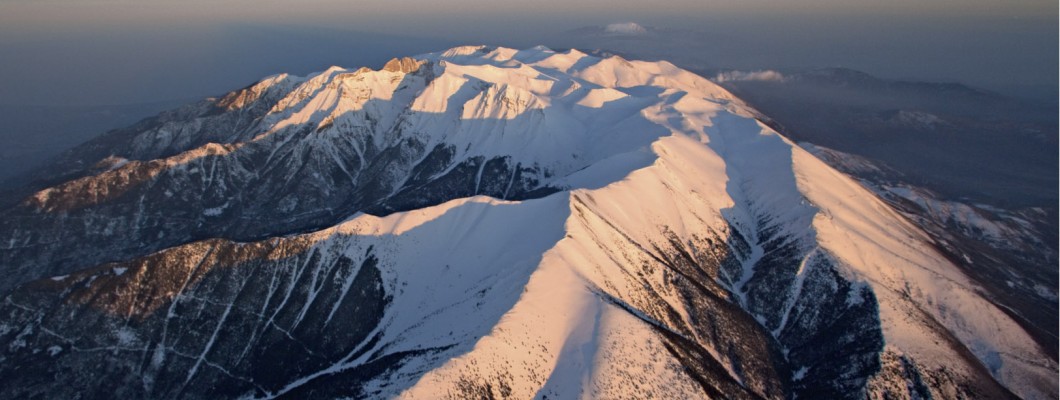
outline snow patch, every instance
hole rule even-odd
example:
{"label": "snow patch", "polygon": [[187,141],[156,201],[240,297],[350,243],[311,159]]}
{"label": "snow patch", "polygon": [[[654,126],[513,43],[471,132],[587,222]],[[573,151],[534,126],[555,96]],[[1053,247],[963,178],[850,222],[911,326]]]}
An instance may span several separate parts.
{"label": "snow patch", "polygon": [[138,337],[135,332],[131,328],[127,327],[120,327],[115,334],[118,341],[118,344],[124,347],[128,347],[133,345],[138,342]]}
{"label": "snow patch", "polygon": [[1050,288],[1040,284],[1035,284],[1034,289],[1036,294],[1041,297],[1049,300],[1055,302],[1059,299],[1055,288]]}
{"label": "snow patch", "polygon": [[224,205],[204,209],[202,213],[204,216],[213,217],[220,216],[223,212],[228,206],[228,203],[222,204]]}

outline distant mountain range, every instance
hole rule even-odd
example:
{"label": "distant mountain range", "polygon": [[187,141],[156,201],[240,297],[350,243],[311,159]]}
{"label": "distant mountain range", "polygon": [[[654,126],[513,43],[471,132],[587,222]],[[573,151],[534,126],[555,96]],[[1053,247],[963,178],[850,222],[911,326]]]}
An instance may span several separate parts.
{"label": "distant mountain range", "polygon": [[1015,99],[955,83],[933,83],[884,80],[856,71],[835,68],[803,71],[774,71],[773,79],[725,79],[725,73],[719,74],[722,85],[740,96],[782,126],[788,136],[875,159],[887,164],[904,174],[908,180],[933,189],[953,199],[965,198],[1005,207],[1056,206],[1058,179],[1058,127],[1055,109],[1044,105]]}
{"label": "distant mountain range", "polygon": [[[113,128],[126,126],[165,110],[177,107],[189,101],[145,104],[102,106],[56,106],[0,105],[0,149],[0,182],[23,176],[37,168],[45,166],[52,158]],[[16,183],[8,182],[4,186],[9,188]]]}

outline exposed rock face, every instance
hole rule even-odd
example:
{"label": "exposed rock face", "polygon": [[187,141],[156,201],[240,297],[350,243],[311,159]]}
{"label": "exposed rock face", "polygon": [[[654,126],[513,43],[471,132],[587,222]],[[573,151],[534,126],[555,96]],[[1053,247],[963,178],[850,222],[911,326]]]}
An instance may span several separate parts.
{"label": "exposed rock face", "polygon": [[392,60],[381,71],[332,69],[305,78],[281,76],[113,134],[67,155],[79,168],[50,171],[26,199],[0,215],[0,264],[6,276],[0,318],[0,397],[169,398],[255,397],[554,398],[586,397],[733,398],[1044,398],[1056,391],[1056,364],[1011,317],[978,293],[976,284],[930,243],[930,238],[869,191],[754,119],[756,113],[711,82],[665,63],[634,62],[538,48],[523,50],[464,47],[411,59]]}
{"label": "exposed rock face", "polygon": [[422,60],[419,60],[408,57],[404,57],[400,58],[396,58],[389,61],[384,65],[383,70],[391,72],[412,73],[417,71],[426,63]]}

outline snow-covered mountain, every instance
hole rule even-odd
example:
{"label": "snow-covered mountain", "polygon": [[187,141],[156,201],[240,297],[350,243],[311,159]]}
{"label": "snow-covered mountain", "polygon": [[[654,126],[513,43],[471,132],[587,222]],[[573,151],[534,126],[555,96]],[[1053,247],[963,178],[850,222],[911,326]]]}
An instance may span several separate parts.
{"label": "snow-covered mountain", "polygon": [[941,250],[933,237],[871,191],[760,122],[760,115],[713,82],[664,62],[643,62],[538,48],[523,50],[475,46],[395,60],[378,70],[333,68],[307,77],[276,75],[244,89],[149,119],[68,152],[62,164],[42,173],[26,199],[0,214],[0,264],[6,296],[0,306],[0,397],[60,397],[649,398],[1055,398],[1058,364],[1003,306],[985,297],[980,285]]}

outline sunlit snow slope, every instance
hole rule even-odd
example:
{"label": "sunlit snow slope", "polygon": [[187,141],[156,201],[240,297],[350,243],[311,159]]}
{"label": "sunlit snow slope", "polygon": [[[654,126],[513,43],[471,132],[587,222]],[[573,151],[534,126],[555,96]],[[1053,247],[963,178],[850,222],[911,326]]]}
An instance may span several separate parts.
{"label": "sunlit snow slope", "polygon": [[[717,85],[665,62],[642,62],[550,50],[464,47],[389,63],[382,71],[333,69],[305,78],[278,75],[162,124],[127,135],[108,168],[89,171],[30,196],[1,228],[4,271],[25,280],[0,304],[0,396],[249,397],[554,398],[1056,398],[1058,365],[1002,309],[982,298],[976,285],[936,250],[930,238],[853,180],[831,168],[754,118],[757,114]],[[39,221],[72,227],[68,237],[43,241]],[[69,247],[66,257],[17,255]],[[150,218],[171,211],[182,219]]]}

